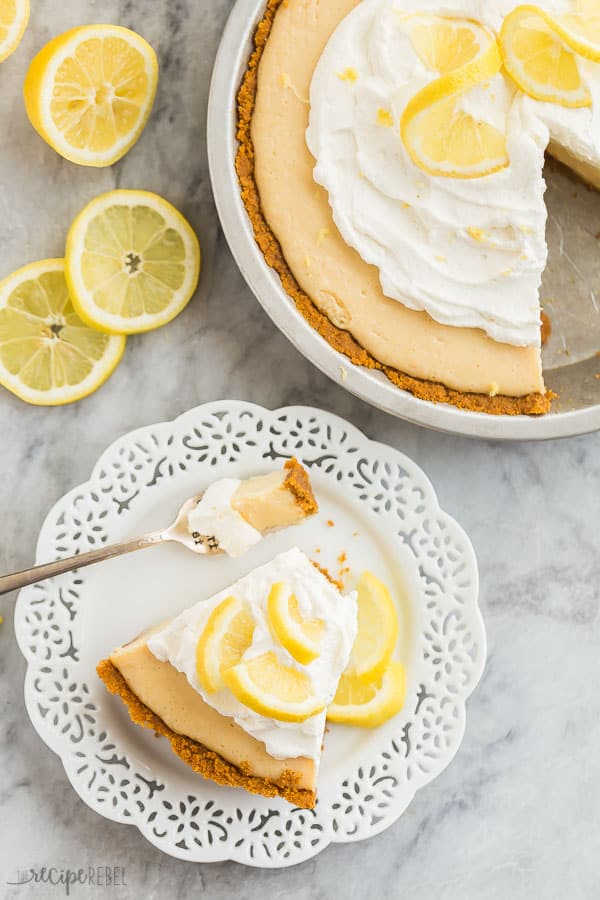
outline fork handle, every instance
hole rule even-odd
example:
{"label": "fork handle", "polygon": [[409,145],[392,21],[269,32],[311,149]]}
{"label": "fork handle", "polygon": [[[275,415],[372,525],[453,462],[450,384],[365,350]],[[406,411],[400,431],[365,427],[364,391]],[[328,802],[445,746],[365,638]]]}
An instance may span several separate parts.
{"label": "fork handle", "polygon": [[59,575],[91,565],[104,560],[133,552],[140,549],[158,544],[164,539],[162,533],[156,532],[134,539],[120,543],[101,547],[94,550],[50,563],[39,565],[16,573],[0,576],[0,595],[4,594],[47,579]]}

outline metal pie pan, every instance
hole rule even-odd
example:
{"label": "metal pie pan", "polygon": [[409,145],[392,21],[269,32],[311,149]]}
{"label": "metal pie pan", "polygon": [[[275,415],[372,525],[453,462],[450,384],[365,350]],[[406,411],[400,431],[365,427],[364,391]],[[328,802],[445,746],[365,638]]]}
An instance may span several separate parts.
{"label": "metal pie pan", "polygon": [[[600,360],[590,347],[597,334],[600,350],[600,317],[593,288],[584,279],[578,286],[574,276],[568,280],[570,294],[584,298],[576,304],[574,300],[556,338],[550,368],[545,364],[546,383],[560,395],[550,413],[542,417],[485,415],[417,399],[407,392],[397,388],[382,374],[355,365],[331,347],[306,321],[282,287],[278,275],[267,265],[254,239],[251,225],[241,198],[234,164],[237,150],[236,129],[236,97],[252,48],[254,31],[264,12],[265,0],[237,0],[225,29],[214,66],[208,109],[208,153],[213,192],[222,227],[230,248],[244,278],[271,319],[303,355],[334,381],[366,402],[397,417],[422,426],[450,433],[493,440],[544,440],[579,435],[600,429]],[[589,267],[572,256],[583,243],[579,242],[549,267],[549,278],[555,281],[558,289],[566,278],[567,263],[578,277],[589,271]],[[576,186],[563,171],[550,169],[548,194],[556,197],[556,210],[550,210],[550,223],[555,212],[563,217],[565,190],[573,197]],[[579,209],[577,202],[571,216],[579,229],[586,215],[593,216],[596,206],[584,198]],[[569,221],[557,221],[559,246],[563,254],[565,229],[577,239],[578,233]],[[590,309],[582,306],[589,295],[592,301]],[[572,334],[567,331],[572,320],[577,327]]]}

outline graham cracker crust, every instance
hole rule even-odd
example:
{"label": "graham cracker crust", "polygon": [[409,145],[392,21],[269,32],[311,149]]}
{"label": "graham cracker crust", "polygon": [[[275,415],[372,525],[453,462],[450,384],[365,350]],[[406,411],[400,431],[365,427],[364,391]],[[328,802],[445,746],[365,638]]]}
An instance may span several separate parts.
{"label": "graham cracker crust", "polygon": [[119,696],[126,706],[133,722],[139,725],[153,730],[169,740],[173,752],[195,771],[204,777],[222,785],[230,787],[240,787],[251,793],[261,795],[268,798],[280,796],[296,807],[310,809],[314,808],[316,801],[316,793],[306,789],[298,788],[299,775],[291,771],[285,771],[277,784],[253,775],[250,770],[236,767],[221,756],[198,742],[172,731],[163,720],[142,703],[131,689],[119,671],[109,659],[104,659],[97,665],[97,673],[111,694]]}
{"label": "graham cracker crust", "polygon": [[287,263],[280,246],[263,213],[254,173],[254,149],[251,132],[251,126],[255,105],[258,80],[258,68],[279,7],[289,0],[268,0],[264,15],[257,27],[254,38],[254,49],[238,93],[238,113],[237,136],[239,146],[236,158],[236,170],[240,185],[242,199],[253,227],[255,239],[268,265],[278,273],[283,287],[295,303],[298,310],[315,330],[336,350],[347,357],[356,365],[383,372],[393,384],[420,399],[437,403],[447,403],[461,409],[495,415],[541,415],[549,411],[552,400],[556,395],[549,391],[544,394],[532,393],[520,398],[461,392],[439,383],[416,378],[380,362],[372,356],[347,332],[334,325],[317,307],[309,296],[301,289]]}
{"label": "graham cracker crust", "polygon": [[311,564],[323,575],[326,577],[329,582],[333,585],[343,594],[344,588],[343,580],[334,578],[328,569],[317,562],[315,560],[311,560]]}
{"label": "graham cracker crust", "polygon": [[292,458],[284,463],[284,468],[287,473],[284,483],[284,487],[288,488],[294,495],[299,506],[307,516],[318,513],[318,504],[314,495],[308,474],[304,468],[296,458]]}

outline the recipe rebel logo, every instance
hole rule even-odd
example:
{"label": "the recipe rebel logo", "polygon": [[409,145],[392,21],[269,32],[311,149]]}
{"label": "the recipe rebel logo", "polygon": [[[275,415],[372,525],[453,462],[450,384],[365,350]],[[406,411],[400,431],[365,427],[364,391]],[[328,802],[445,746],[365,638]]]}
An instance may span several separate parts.
{"label": "the recipe rebel logo", "polygon": [[[127,885],[125,867],[115,866],[97,865],[73,869],[50,866],[36,866],[23,869],[17,869],[15,878],[5,881],[7,885],[16,886],[32,885],[62,887],[66,896],[70,896],[77,887],[96,888],[104,888],[121,887]],[[89,890],[85,896],[91,896]]]}

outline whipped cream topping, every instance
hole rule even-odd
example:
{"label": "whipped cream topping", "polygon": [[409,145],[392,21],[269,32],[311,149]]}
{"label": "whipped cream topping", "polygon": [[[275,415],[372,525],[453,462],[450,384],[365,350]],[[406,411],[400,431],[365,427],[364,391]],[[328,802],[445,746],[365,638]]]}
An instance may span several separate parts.
{"label": "whipped cream topping", "polygon": [[231,557],[241,556],[262,539],[262,534],[247,522],[241,514],[232,507],[231,500],[241,483],[239,479],[226,478],[215,482],[207,488],[200,501],[188,516],[188,529],[191,534],[198,534],[216,539],[221,549]]}
{"label": "whipped cream topping", "polygon": [[[425,311],[442,324],[483,329],[494,340],[520,346],[540,345],[539,288],[547,257],[543,174],[544,152],[551,138],[580,158],[600,165],[600,66],[578,58],[581,74],[593,97],[592,108],[572,109],[531,99],[502,74],[462,95],[459,102],[464,111],[506,133],[510,165],[501,171],[473,180],[428,175],[413,163],[400,138],[399,123],[405,104],[428,82],[438,77],[417,56],[401,14],[419,12],[475,20],[498,34],[505,16],[520,3],[516,0],[363,0],[340,24],[329,41],[315,71],[310,90],[311,113],[306,143],[316,160],[314,179],[328,191],[333,218],[344,239],[364,260],[378,268],[383,293],[410,308]],[[543,0],[538,4],[556,15],[574,10],[572,0]]]}
{"label": "whipped cream topping", "polygon": [[[207,600],[199,603],[185,611],[147,641],[150,650],[160,661],[168,661],[179,671],[185,673],[189,683],[209,705],[225,716],[231,717],[248,733],[265,744],[268,753],[276,759],[307,757],[319,761],[326,715],[325,711],[298,723],[287,723],[264,717],[247,708],[226,689],[213,694],[204,693],[196,672],[196,646],[209,615],[222,600],[232,595],[247,601],[255,621],[253,641],[243,659],[247,659],[273,651],[283,665],[295,667],[310,677],[316,695],[329,704],[335,694],[340,677],[347,664],[357,631],[357,606],[355,592],[344,597],[330,581],[316,569],[301,550],[295,548],[278,556]],[[307,666],[300,666],[274,638],[269,625],[267,613],[267,601],[272,584],[286,581],[296,595],[302,615],[322,619],[326,624],[319,657]]]}

